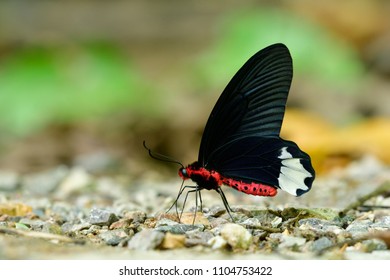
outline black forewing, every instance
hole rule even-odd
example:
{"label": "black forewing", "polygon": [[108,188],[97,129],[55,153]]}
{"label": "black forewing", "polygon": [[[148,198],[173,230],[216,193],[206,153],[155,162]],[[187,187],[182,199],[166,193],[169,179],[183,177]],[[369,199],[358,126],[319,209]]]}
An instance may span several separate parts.
{"label": "black forewing", "polygon": [[285,106],[292,78],[292,60],[289,52],[286,46],[282,44],[274,44],[258,52],[249,59],[235,75],[229,83],[221,95],[212,111],[205,128],[201,142],[198,160],[203,166],[208,166],[213,153],[219,148],[230,141],[238,138],[252,135],[263,136],[279,136],[280,130],[284,116]]}
{"label": "black forewing", "polygon": [[293,142],[284,140],[279,137],[248,136],[235,139],[223,145],[213,153],[210,159],[210,169],[216,170],[225,177],[249,183],[256,182],[277,187],[291,194],[298,196],[310,190],[315,176],[315,172],[312,166],[309,155],[299,149],[299,147]]}

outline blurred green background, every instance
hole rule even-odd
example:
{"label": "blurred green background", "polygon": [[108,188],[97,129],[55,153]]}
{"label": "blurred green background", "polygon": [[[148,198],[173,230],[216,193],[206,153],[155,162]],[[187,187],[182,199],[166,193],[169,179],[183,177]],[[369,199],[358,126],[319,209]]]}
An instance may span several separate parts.
{"label": "blurred green background", "polygon": [[[386,120],[390,113],[390,6],[387,1],[371,0],[314,2],[306,0],[286,1],[208,1],[204,0],[132,1],[21,1],[5,0],[0,2],[0,169],[10,169],[25,172],[48,168],[60,164],[74,165],[86,158],[93,161],[97,158],[109,163],[101,165],[112,170],[136,175],[152,168],[142,145],[144,138],[154,150],[173,156],[186,163],[195,160],[203,127],[216,100],[229,80],[243,63],[258,50],[276,42],[283,42],[289,47],[294,61],[294,78],[288,104],[289,108],[298,108],[303,116],[285,122],[289,136],[295,139],[304,138],[303,143],[320,166],[325,157],[352,152],[343,150],[344,145],[330,140],[318,146],[317,123],[310,126],[314,116],[319,119],[327,133],[337,134],[346,127],[380,117]],[[329,133],[328,125],[338,129]],[[387,128],[387,122],[375,129]],[[378,145],[388,140],[385,135]],[[374,140],[366,145],[377,145]],[[367,130],[364,134],[374,134]]]}

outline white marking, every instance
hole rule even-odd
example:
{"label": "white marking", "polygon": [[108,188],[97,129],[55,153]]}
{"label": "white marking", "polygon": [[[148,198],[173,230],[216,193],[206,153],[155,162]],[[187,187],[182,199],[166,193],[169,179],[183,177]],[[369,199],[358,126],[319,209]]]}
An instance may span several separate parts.
{"label": "white marking", "polygon": [[308,191],[309,187],[305,185],[304,180],[309,177],[312,177],[312,174],[305,169],[298,158],[293,158],[293,156],[287,151],[287,147],[283,147],[281,150],[281,154],[277,157],[283,160],[281,161],[282,165],[278,180],[280,188],[285,191],[297,197],[297,190],[300,189],[304,191]]}

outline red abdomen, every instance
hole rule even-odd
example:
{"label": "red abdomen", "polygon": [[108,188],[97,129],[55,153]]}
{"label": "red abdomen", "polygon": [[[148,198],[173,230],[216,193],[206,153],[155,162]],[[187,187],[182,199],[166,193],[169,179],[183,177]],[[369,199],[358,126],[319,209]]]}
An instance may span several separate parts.
{"label": "red abdomen", "polygon": [[273,187],[259,183],[253,183],[255,182],[248,183],[228,178],[222,178],[222,182],[226,185],[231,187],[241,192],[243,192],[251,195],[260,196],[275,196],[277,193],[277,188]]}

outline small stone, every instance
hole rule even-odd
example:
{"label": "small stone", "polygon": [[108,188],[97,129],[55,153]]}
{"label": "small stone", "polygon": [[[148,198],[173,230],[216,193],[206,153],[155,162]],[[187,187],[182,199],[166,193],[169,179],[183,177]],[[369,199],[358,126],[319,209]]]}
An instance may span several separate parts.
{"label": "small stone", "polygon": [[128,234],[122,229],[116,229],[114,230],[108,230],[100,233],[99,236],[107,245],[115,246],[117,245],[125,239],[128,238]]}
{"label": "small stone", "polygon": [[186,237],[185,244],[187,247],[197,246],[198,245],[207,246],[210,239],[214,237],[214,236],[211,232],[207,231],[200,231],[194,230],[196,231],[191,231],[186,233]]}
{"label": "small stone", "polygon": [[279,248],[284,248],[297,247],[295,246],[299,247],[305,244],[306,243],[306,239],[301,237],[297,237],[283,234],[280,234],[279,237],[280,245],[279,243]]}
{"label": "small stone", "polygon": [[20,225],[21,224],[23,224],[36,231],[40,231],[45,223],[41,220],[32,219],[24,218],[23,218],[19,220]]}
{"label": "small stone", "polygon": [[16,172],[0,170],[0,190],[3,191],[13,191],[17,189],[19,185],[20,181],[20,177]]}
{"label": "small stone", "polygon": [[180,234],[173,234],[168,232],[165,236],[160,246],[160,248],[165,249],[175,249],[184,247],[185,243],[185,235]]}
{"label": "small stone", "polygon": [[230,223],[224,225],[221,231],[221,235],[233,249],[248,249],[252,242],[252,235],[242,226],[236,224]]}
{"label": "small stone", "polygon": [[135,224],[138,223],[142,223],[146,220],[147,216],[147,214],[145,212],[141,211],[130,211],[125,214],[124,217],[129,219],[133,221],[131,222]]}
{"label": "small stone", "polygon": [[372,224],[371,223],[370,228],[379,229],[387,230],[390,229],[390,216],[384,216],[377,219],[376,219],[375,223]]}
{"label": "small stone", "polygon": [[5,214],[9,216],[24,216],[32,212],[32,207],[28,205],[20,203],[12,202],[9,202],[5,203],[0,203],[0,215],[4,215]]}
{"label": "small stone", "polygon": [[212,206],[208,212],[207,211],[207,216],[215,217],[219,217],[224,214],[226,213],[226,209],[220,206],[213,206],[213,208]]}
{"label": "small stone", "polygon": [[210,222],[211,228],[221,227],[224,224],[230,223],[227,219],[219,217],[217,218],[210,219]]}
{"label": "small stone", "polygon": [[72,193],[78,191],[92,183],[92,179],[90,175],[83,169],[78,167],[74,167],[61,182],[56,193],[56,197],[63,198],[68,196]]}
{"label": "small stone", "polygon": [[208,245],[212,247],[211,248],[215,250],[222,249],[226,247],[228,243],[227,242],[223,237],[219,236],[214,236],[216,237],[212,237],[208,242]]}
{"label": "small stone", "polygon": [[42,227],[42,232],[52,233],[53,234],[61,235],[63,234],[61,226],[55,223],[49,222],[45,222]]}
{"label": "small stone", "polygon": [[246,219],[242,222],[240,223],[245,226],[249,226],[251,228],[259,226],[261,226],[261,224],[258,218],[250,218]]}
{"label": "small stone", "polygon": [[374,223],[370,220],[356,220],[350,224],[346,229],[346,231],[350,233],[352,236],[352,238],[360,238],[365,236],[369,231],[370,226]]}
{"label": "small stone", "polygon": [[277,228],[282,222],[282,218],[280,217],[276,217],[271,221],[271,225],[273,228]]}
{"label": "small stone", "polygon": [[67,222],[63,224],[62,223],[61,228],[62,232],[66,234],[71,233],[78,232],[85,229],[89,229],[91,226],[92,225],[88,222],[75,223],[73,222]]}
{"label": "small stone", "polygon": [[333,243],[328,237],[322,237],[316,240],[312,243],[311,250],[317,252],[329,247],[330,247],[334,244]]}
{"label": "small stone", "polygon": [[335,234],[340,234],[340,233],[345,230],[343,229],[337,225],[336,224],[336,223],[325,220],[314,218],[309,218],[305,219],[302,219],[298,222],[300,231],[301,230],[309,230],[314,232],[315,233],[320,234],[324,234],[328,232],[331,232]]}
{"label": "small stone", "polygon": [[377,250],[387,250],[387,246],[385,242],[383,240],[375,239],[369,239],[371,240],[366,240],[362,241],[362,245],[364,246],[364,251],[367,252],[371,252]]}
{"label": "small stone", "polygon": [[67,167],[63,166],[58,167],[58,168],[40,173],[23,176],[22,185],[25,190],[29,192],[34,194],[45,195],[54,191],[59,185],[69,172]]}
{"label": "small stone", "polygon": [[163,232],[169,232],[175,234],[184,234],[189,231],[198,230],[202,231],[204,230],[204,226],[202,225],[195,225],[177,224],[176,224],[168,226],[169,225],[158,226],[160,227],[155,227],[156,230]]}
{"label": "small stone", "polygon": [[138,250],[151,250],[157,248],[162,242],[164,238],[165,234],[159,231],[155,230],[148,229],[144,229],[133,236],[131,240],[129,241],[128,246],[129,249]]}
{"label": "small stone", "polygon": [[204,216],[202,212],[196,212],[195,215],[195,220],[194,217],[194,213],[183,213],[180,219],[180,222],[184,224],[191,225],[196,225],[200,224],[208,226],[210,223],[206,217]]}
{"label": "small stone", "polygon": [[157,227],[166,226],[173,226],[179,224],[178,222],[165,218],[161,219],[157,221],[155,226]]}
{"label": "small stone", "polygon": [[117,216],[113,213],[107,210],[100,209],[96,208],[93,208],[90,213],[89,221],[91,225],[96,225],[105,226],[103,225],[109,226],[114,222],[118,220]]}

